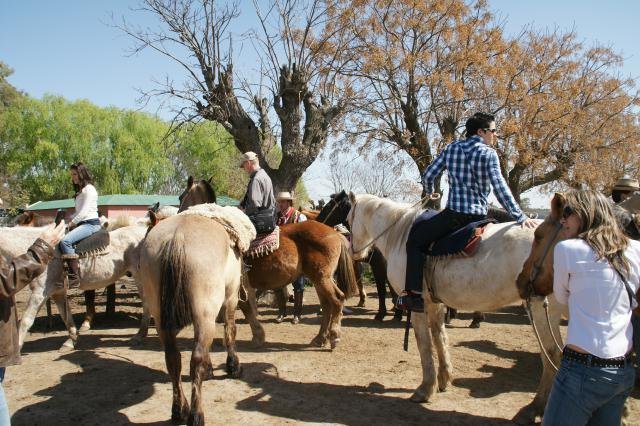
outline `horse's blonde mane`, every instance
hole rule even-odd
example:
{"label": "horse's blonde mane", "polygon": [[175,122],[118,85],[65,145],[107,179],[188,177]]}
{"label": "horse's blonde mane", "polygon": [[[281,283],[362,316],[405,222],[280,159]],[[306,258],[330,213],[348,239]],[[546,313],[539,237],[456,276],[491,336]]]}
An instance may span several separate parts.
{"label": "horse's blonde mane", "polygon": [[380,198],[376,196],[368,194],[358,194],[356,197],[356,209],[364,209],[365,213],[371,217],[383,217],[386,223],[383,228],[378,229],[376,234],[371,234],[371,238],[376,238],[381,233],[380,238],[385,238],[393,247],[401,244],[407,239],[408,233],[415,219],[424,210],[414,204],[402,203],[396,202],[386,198]]}

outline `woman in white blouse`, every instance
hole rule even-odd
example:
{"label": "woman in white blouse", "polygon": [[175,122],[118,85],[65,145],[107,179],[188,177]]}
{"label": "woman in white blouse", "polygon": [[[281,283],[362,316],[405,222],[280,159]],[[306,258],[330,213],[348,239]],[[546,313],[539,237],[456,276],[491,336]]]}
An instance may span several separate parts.
{"label": "woman in white blouse", "polygon": [[80,283],[80,273],[78,256],[75,252],[74,244],[100,230],[101,226],[99,220],[97,203],[98,195],[93,183],[92,177],[86,166],[83,163],[79,162],[70,166],[70,173],[71,179],[75,192],[75,213],[69,223],[69,231],[59,244],[63,259],[67,266],[67,273],[69,288],[77,288]]}
{"label": "woman in white blouse", "polygon": [[561,221],[563,237],[567,239],[557,244],[554,251],[554,294],[559,302],[568,305],[570,314],[566,343],[560,368],[555,379],[543,418],[543,425],[619,425],[625,400],[633,389],[635,374],[632,362],[632,309],[637,306],[636,294],[640,285],[640,243],[628,239],[619,227],[613,215],[610,202],[602,195],[593,191],[576,191],[568,191]]}

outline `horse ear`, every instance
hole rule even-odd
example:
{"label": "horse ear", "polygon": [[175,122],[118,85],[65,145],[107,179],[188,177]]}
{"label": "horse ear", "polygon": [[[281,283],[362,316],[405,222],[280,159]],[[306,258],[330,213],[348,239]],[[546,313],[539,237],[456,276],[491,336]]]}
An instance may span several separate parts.
{"label": "horse ear", "polygon": [[566,204],[566,200],[565,196],[561,193],[555,193],[551,201],[551,214],[553,218],[558,219],[560,218],[562,210]]}
{"label": "horse ear", "polygon": [[210,176],[208,180],[206,181],[211,185],[213,185],[213,176]]}
{"label": "horse ear", "polygon": [[187,184],[187,188],[189,188],[193,185],[194,181],[193,175],[192,177],[191,174],[188,178]]}
{"label": "horse ear", "polygon": [[355,203],[355,195],[351,190],[349,193],[349,199],[352,205],[353,204]]}
{"label": "horse ear", "polygon": [[153,211],[149,211],[149,217],[150,227],[154,227],[158,222],[159,221],[157,216],[155,212]]}

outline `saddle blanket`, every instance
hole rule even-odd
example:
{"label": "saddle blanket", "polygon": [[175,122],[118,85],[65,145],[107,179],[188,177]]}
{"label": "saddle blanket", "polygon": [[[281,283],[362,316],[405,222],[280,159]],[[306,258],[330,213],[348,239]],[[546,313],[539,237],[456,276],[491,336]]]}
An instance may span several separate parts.
{"label": "saddle blanket", "polygon": [[110,243],[110,236],[106,229],[102,228],[100,230],[88,237],[81,240],[74,245],[75,252],[80,258],[102,255],[104,255],[108,253],[107,249]]}
{"label": "saddle blanket", "polygon": [[245,257],[256,258],[268,255],[279,248],[279,227],[275,226],[277,227],[271,233],[258,235],[251,243],[249,249],[245,254]]}
{"label": "saddle blanket", "polygon": [[207,203],[193,206],[178,214],[183,215],[190,215],[194,214],[209,218],[216,221],[224,227],[234,244],[243,255],[249,249],[250,243],[256,236],[255,227],[244,213],[236,207],[232,206],[221,206],[214,203]]}
{"label": "saddle blanket", "polygon": [[[430,245],[424,253],[428,256],[437,257],[458,255],[466,257],[472,256],[478,249],[482,234],[487,224],[497,222],[492,219],[485,219],[480,221],[472,222],[437,241]],[[430,217],[440,212],[434,210]]]}

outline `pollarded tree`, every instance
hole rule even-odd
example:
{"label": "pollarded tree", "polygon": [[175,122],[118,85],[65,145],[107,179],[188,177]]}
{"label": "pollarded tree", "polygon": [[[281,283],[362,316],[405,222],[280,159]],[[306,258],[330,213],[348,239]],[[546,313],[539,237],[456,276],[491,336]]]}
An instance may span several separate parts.
{"label": "pollarded tree", "polygon": [[[184,83],[179,84],[168,78],[145,96],[166,96],[176,104],[175,123],[181,123],[205,119],[219,123],[230,133],[239,152],[255,151],[277,189],[290,190],[326,144],[331,127],[343,113],[351,93],[345,79],[334,71],[350,58],[342,54],[345,47],[341,26],[330,20],[326,10],[330,2],[321,0],[275,0],[264,12],[260,9],[258,1],[254,2],[259,28],[248,33],[259,54],[257,61],[258,73],[251,82],[247,76],[251,70],[243,70],[245,77],[240,79],[235,72],[232,46],[240,46],[243,39],[235,37],[230,31],[240,13],[236,3],[204,0],[144,0],[142,10],[156,15],[163,26],[158,30],[137,29],[125,22],[118,26],[137,41],[135,52],[151,48],[182,66],[186,77]],[[278,141],[281,147],[281,160],[275,168],[271,150]],[[277,125],[272,124],[273,117],[277,117]]]}

